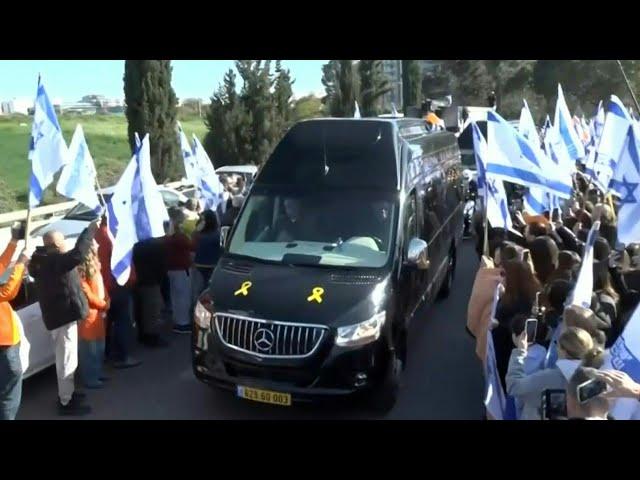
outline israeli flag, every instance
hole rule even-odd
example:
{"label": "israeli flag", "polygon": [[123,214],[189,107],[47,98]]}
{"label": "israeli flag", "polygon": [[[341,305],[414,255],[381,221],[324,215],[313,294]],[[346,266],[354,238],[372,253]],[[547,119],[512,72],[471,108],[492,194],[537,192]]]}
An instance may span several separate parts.
{"label": "israeli flag", "polygon": [[102,208],[95,188],[96,184],[97,173],[94,162],[89,150],[81,125],[78,124],[74,132],[69,148],[69,161],[63,168],[56,187],[58,193],[81,203],[97,212]]}
{"label": "israeli flag", "polygon": [[571,159],[574,161],[585,157],[584,146],[577,133],[574,127],[572,119],[560,84],[558,84],[558,95],[555,112],[554,123],[554,127],[566,148]]}
{"label": "israeli flag", "polygon": [[153,237],[160,237],[164,235],[164,222],[169,219],[162,197],[151,171],[149,140],[149,135],[147,134],[116,185],[110,202],[109,215],[109,227],[114,238],[111,265],[112,272],[118,283],[122,286],[128,281],[132,262],[133,247],[138,242]]}
{"label": "israeli flag", "polygon": [[487,144],[479,128],[475,122],[472,122],[472,129],[474,145],[474,151],[478,174],[478,191],[482,193],[487,210],[487,218],[492,227],[501,227],[507,229],[512,229],[512,221],[508,209],[507,197],[503,181],[486,174],[486,167],[488,151]]}
{"label": "israeli flag", "polygon": [[609,185],[609,190],[620,197],[620,205],[618,215],[618,241],[627,244],[634,243],[640,241],[640,194],[637,189],[640,184],[640,127],[633,121],[627,128],[624,134],[624,144],[621,152],[612,178]]}
{"label": "israeli flag", "polygon": [[488,153],[487,174],[503,180],[529,187],[539,188],[551,194],[564,198],[570,198],[572,189],[572,183],[558,175],[557,170],[553,171],[543,168],[549,163],[542,151],[534,145],[494,111],[489,111],[487,115],[488,119],[487,125],[488,133]]}
{"label": "israeli flag", "polygon": [[28,157],[31,162],[31,173],[29,193],[29,208],[37,207],[42,200],[45,189],[52,183],[54,176],[68,161],[68,150],[54,108],[49,99],[44,87],[39,78],[34,108],[34,115]]}
{"label": "israeli flag", "polygon": [[212,163],[200,141],[194,133],[193,138],[193,153],[195,161],[195,169],[196,185],[205,201],[204,208],[216,210],[218,206],[223,200],[225,190],[214,168]]}
{"label": "israeli flag", "polygon": [[[496,420],[505,420],[507,417],[507,403],[506,398],[498,372],[494,346],[491,332],[487,332],[487,343],[485,365],[485,387],[484,404],[489,415]],[[492,312],[494,312],[497,305],[501,285],[498,285],[494,294]]]}
{"label": "israeli flag", "polygon": [[611,363],[614,368],[626,372],[635,382],[640,382],[640,306],[638,306],[623,331],[621,335],[610,349],[611,359]]}
{"label": "israeli flag", "polygon": [[[587,154],[587,159],[585,163],[585,173],[593,180],[597,180],[595,169],[597,154],[597,150],[603,130],[605,121],[605,112],[602,101],[600,101],[598,106],[596,115],[589,124],[590,140],[586,148]],[[594,181],[594,184],[606,192],[606,188],[598,181]]]}
{"label": "israeli flag", "polygon": [[353,118],[361,118],[360,110],[357,101],[355,103],[355,110]]}
{"label": "israeli flag", "polygon": [[[525,195],[523,199],[523,207],[528,213],[537,214],[542,214],[548,207],[548,194],[543,190],[531,187]],[[540,139],[531,112],[525,99],[523,99],[524,106],[521,111],[518,130],[522,135],[532,143],[532,146],[540,145]]]}
{"label": "israeli flag", "polygon": [[183,159],[186,178],[189,183],[197,187],[198,184],[198,177],[196,171],[196,160],[192,149],[179,121],[178,123],[178,135]]}
{"label": "israeli flag", "polygon": [[583,258],[574,289],[566,304],[579,306],[585,308],[590,308],[594,281],[593,271],[594,249],[594,245],[599,233],[600,221],[595,221],[590,229],[585,246]]}
{"label": "israeli flag", "polygon": [[523,98],[523,103],[524,105],[521,111],[518,130],[522,135],[535,145],[540,145],[540,138],[527,102]]}

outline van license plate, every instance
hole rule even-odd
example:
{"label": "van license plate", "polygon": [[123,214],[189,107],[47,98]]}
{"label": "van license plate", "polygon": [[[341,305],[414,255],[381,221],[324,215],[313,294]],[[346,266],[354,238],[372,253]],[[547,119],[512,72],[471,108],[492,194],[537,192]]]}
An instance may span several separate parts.
{"label": "van license plate", "polygon": [[270,391],[241,386],[237,386],[237,395],[242,398],[259,402],[284,406],[291,406],[291,394]]}

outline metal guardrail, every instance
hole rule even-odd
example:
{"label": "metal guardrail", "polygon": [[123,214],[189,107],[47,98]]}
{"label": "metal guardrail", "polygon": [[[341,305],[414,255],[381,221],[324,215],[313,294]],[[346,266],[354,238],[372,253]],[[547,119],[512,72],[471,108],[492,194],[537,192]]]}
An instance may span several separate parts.
{"label": "metal guardrail", "polygon": [[[32,219],[34,220],[58,215],[62,215],[77,205],[78,201],[69,201],[38,207],[32,209]],[[15,221],[26,221],[28,209],[0,214],[0,228],[11,226]],[[184,186],[186,184],[180,181],[163,184],[163,186],[170,188],[176,188]]]}
{"label": "metal guardrail", "polygon": [[[78,203],[75,201],[71,201],[69,202],[65,202],[39,207],[32,209],[32,219],[63,214],[75,206]],[[28,211],[27,209],[1,214],[0,215],[0,228],[3,227],[9,226],[17,221],[22,221],[26,220]]]}

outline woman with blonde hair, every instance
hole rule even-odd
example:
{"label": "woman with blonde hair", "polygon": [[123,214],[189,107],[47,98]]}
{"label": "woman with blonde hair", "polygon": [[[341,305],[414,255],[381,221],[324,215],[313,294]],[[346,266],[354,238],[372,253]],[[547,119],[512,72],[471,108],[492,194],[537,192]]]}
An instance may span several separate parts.
{"label": "woman with blonde hair", "polygon": [[545,390],[554,389],[566,390],[569,381],[576,369],[580,366],[599,368],[603,363],[604,350],[595,344],[591,336],[586,330],[575,327],[567,327],[558,339],[558,360],[554,367],[538,371],[530,375],[525,374],[525,358],[527,357],[528,343],[525,330],[518,337],[514,335],[513,340],[516,347],[512,350],[506,381],[507,393],[520,401],[523,407],[520,419],[525,420],[541,420],[540,408],[542,395]]}
{"label": "woman with blonde hair", "polygon": [[94,240],[92,247],[82,263],[77,267],[80,275],[82,289],[87,299],[89,307],[89,312],[86,318],[78,325],[79,340],[78,344],[79,366],[82,380],[86,388],[101,388],[105,379],[103,369],[106,330],[105,325],[105,318],[109,305],[109,301],[100,272],[101,268],[97,253],[98,245]]}

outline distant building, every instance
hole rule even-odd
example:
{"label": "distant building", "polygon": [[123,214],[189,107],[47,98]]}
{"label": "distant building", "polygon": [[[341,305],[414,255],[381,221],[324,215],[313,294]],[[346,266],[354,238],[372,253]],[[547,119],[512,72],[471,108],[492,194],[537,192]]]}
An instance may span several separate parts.
{"label": "distant building", "polygon": [[3,115],[19,114],[28,115],[29,113],[29,109],[32,109],[35,101],[31,98],[21,97],[23,98],[14,98],[10,100],[0,102],[0,110]]}

